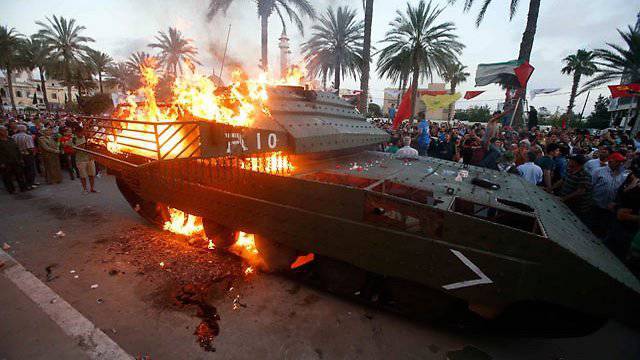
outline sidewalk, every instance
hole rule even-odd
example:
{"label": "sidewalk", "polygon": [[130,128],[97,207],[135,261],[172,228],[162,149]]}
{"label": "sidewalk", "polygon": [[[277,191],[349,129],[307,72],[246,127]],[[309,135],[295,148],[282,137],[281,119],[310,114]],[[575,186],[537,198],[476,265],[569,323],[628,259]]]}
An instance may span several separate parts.
{"label": "sidewalk", "polygon": [[5,263],[0,269],[0,360],[27,359],[132,359],[121,348],[49,288],[2,250],[0,250],[0,262]]}

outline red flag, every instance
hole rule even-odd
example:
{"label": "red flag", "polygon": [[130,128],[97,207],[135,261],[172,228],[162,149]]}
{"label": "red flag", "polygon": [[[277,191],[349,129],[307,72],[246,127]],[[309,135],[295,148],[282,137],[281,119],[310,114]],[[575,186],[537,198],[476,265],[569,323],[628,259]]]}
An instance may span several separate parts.
{"label": "red flag", "polygon": [[610,90],[612,98],[625,97],[630,97],[640,95],[640,83],[631,83],[633,84],[611,85],[608,86]]}
{"label": "red flag", "polygon": [[530,65],[528,61],[526,61],[514,69],[515,74],[522,88],[525,88],[529,79],[531,76],[535,68],[534,67]]}
{"label": "red flag", "polygon": [[409,118],[411,114],[411,97],[413,86],[407,90],[403,96],[399,105],[395,116],[393,122],[392,128],[395,130],[397,129],[403,120]]}
{"label": "red flag", "polygon": [[464,96],[464,99],[471,99],[479,95],[485,91],[467,91]]}

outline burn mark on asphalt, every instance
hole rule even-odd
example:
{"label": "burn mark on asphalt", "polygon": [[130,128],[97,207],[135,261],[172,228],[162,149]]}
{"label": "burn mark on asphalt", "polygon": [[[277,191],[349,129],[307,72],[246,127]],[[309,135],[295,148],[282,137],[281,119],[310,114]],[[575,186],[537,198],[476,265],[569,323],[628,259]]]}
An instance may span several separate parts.
{"label": "burn mark on asphalt", "polygon": [[196,316],[202,320],[196,327],[193,335],[196,335],[198,344],[206,351],[214,352],[217,350],[213,345],[214,338],[219,335],[220,329],[218,322],[220,318],[217,312],[217,308],[207,303],[202,299],[202,295],[198,293],[197,289],[192,285],[184,285],[175,298],[180,303],[186,305],[193,305],[197,307]]}
{"label": "burn mark on asphalt", "polygon": [[45,268],[46,274],[46,282],[49,282],[54,280],[60,276],[55,275],[54,277],[53,273],[53,269],[58,265],[56,264],[50,264]]}
{"label": "burn mark on asphalt", "polygon": [[459,350],[450,351],[446,353],[447,359],[450,360],[490,360],[493,358],[486,353],[475,347],[467,345],[463,349]]}

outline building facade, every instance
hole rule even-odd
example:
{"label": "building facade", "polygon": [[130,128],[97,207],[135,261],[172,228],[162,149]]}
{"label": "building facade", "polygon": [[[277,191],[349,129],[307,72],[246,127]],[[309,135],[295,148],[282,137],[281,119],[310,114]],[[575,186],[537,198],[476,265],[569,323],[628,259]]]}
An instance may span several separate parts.
{"label": "building facade", "polygon": [[[418,99],[415,104],[416,112],[428,110],[426,112],[427,119],[438,121],[445,121],[449,119],[449,109],[434,109],[436,110],[427,109],[423,101]],[[388,110],[393,103],[397,109],[399,103],[398,99],[403,96],[397,88],[386,88],[384,91],[384,97],[382,109],[383,114],[388,114]],[[419,88],[418,91],[445,91],[449,92],[444,83],[429,83],[426,88]]]}
{"label": "building facade", "polygon": [[[17,109],[34,108],[41,109],[45,109],[44,98],[39,77],[36,77],[30,72],[23,71],[14,73],[12,78],[14,99]],[[45,85],[48,101],[52,110],[63,109],[67,98],[67,90],[61,81],[53,79],[46,79]],[[5,73],[0,73],[0,95],[3,107],[6,109],[11,109],[11,102],[7,78]],[[72,86],[72,95],[75,99],[78,93],[76,88]]]}

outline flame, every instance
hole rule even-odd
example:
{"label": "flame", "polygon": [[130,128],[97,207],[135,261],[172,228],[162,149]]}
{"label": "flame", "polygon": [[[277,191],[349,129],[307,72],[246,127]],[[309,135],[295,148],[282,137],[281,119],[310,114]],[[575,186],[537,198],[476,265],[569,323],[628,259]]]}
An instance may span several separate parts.
{"label": "flame", "polygon": [[305,66],[301,65],[293,65],[288,68],[286,73],[283,78],[275,82],[275,84],[279,85],[300,86],[304,86],[306,83],[307,72]]}
{"label": "flame", "polygon": [[245,269],[244,274],[247,275],[254,273],[254,268],[251,266],[249,266]]}
{"label": "flame", "polygon": [[248,170],[273,174],[290,174],[295,168],[290,161],[289,156],[279,151],[260,156],[245,158],[243,162],[240,163],[240,168]]}
{"label": "flame", "polygon": [[[121,107],[114,115],[117,119],[158,123],[169,123],[178,121],[181,115],[187,113],[205,120],[237,126],[250,126],[257,115],[261,114],[270,115],[265,103],[268,99],[267,90],[267,77],[265,73],[255,80],[247,79],[239,70],[233,71],[231,82],[228,87],[217,87],[209,77],[190,72],[174,79],[171,85],[171,96],[168,104],[159,107],[156,98],[156,90],[160,80],[153,63],[141,66],[141,76],[142,86],[136,93],[127,95],[127,106]],[[144,124],[129,122],[114,122],[118,129],[107,136],[107,150],[113,153],[134,153],[142,156],[156,158],[157,152],[164,153],[170,152],[181,138],[180,136],[171,136],[172,141],[158,142],[155,134],[160,133],[171,124]]]}
{"label": "flame", "polygon": [[180,210],[172,208],[168,208],[170,217],[170,221],[166,221],[163,229],[178,234],[188,236],[200,235],[204,236],[204,230],[201,218],[184,212]]}
{"label": "flame", "polygon": [[232,247],[252,255],[258,255],[258,251],[255,245],[255,239],[254,234],[250,234],[240,231],[239,230],[236,236],[238,238]]}

